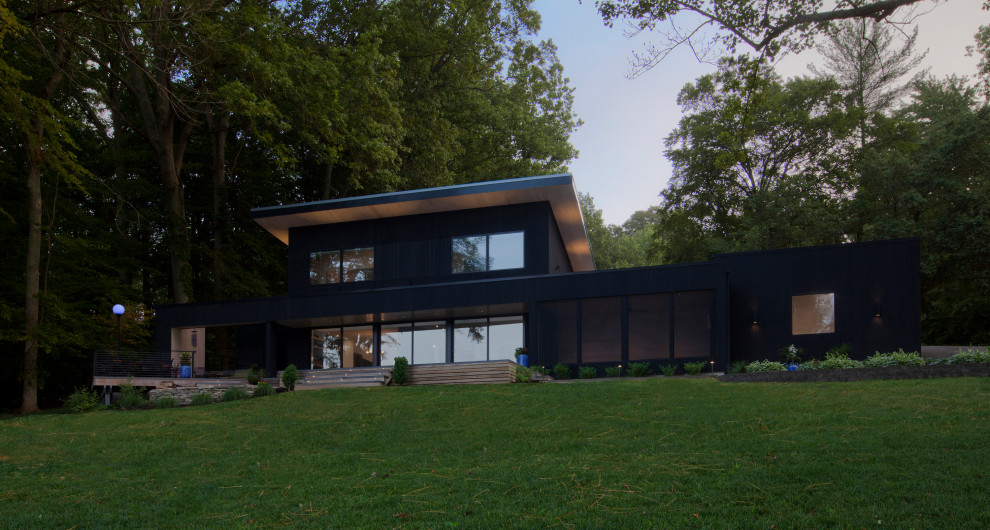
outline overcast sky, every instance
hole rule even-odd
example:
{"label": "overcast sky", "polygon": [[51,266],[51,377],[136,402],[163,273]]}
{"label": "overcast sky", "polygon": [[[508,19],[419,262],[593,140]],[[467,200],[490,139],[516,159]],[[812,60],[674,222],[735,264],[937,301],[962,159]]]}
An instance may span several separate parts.
{"label": "overcast sky", "polygon": [[[542,15],[541,39],[551,39],[558,47],[558,54],[575,91],[575,111],[585,124],[570,138],[581,154],[570,166],[580,192],[591,193],[607,223],[622,224],[633,212],[659,203],[659,195],[671,174],[670,165],[663,156],[663,139],[676,127],[681,115],[675,96],[685,84],[714,69],[712,65],[700,64],[685,49],[673,54],[657,67],[633,80],[627,79],[630,56],[651,37],[648,33],[633,40],[626,39],[622,27],[605,28],[592,0],[536,0],[535,5]],[[981,0],[952,0],[939,6],[927,1],[916,11],[919,34],[918,50],[928,50],[926,62],[933,74],[940,78],[950,74],[975,75],[977,58],[966,56],[966,46],[974,43],[973,36],[980,25],[990,24],[990,13],[980,10]],[[787,77],[808,74],[807,65],[817,59],[811,52],[785,58],[778,66],[777,71]]]}

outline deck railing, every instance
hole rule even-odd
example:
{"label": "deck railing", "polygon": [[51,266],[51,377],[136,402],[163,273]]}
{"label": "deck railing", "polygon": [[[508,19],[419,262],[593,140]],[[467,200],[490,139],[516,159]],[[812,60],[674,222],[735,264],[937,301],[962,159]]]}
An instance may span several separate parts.
{"label": "deck railing", "polygon": [[172,351],[119,351],[97,350],[94,355],[93,373],[95,377],[161,377],[166,378],[179,377],[179,363],[173,363]]}

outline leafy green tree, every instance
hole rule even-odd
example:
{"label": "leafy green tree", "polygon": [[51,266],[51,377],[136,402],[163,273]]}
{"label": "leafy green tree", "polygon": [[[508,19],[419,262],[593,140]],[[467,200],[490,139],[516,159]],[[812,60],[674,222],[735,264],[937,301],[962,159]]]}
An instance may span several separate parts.
{"label": "leafy green tree", "polygon": [[961,79],[951,78],[943,81],[928,80],[918,84],[913,102],[888,121],[884,135],[867,149],[864,155],[863,176],[853,204],[864,220],[863,239],[874,239],[919,236],[922,244],[922,340],[930,344],[972,344],[990,341],[984,317],[990,309],[990,250],[985,243],[990,235],[990,136],[990,107],[976,99],[976,90]]}
{"label": "leafy green tree", "polygon": [[[619,21],[628,21],[641,30],[656,30],[658,25],[666,25],[660,32],[666,42],[647,48],[645,54],[637,56],[634,65],[640,71],[654,67],[678,46],[686,45],[702,59],[712,52],[735,54],[740,44],[770,57],[787,50],[799,51],[811,47],[816,36],[828,31],[831,23],[842,20],[859,19],[888,20],[898,9],[926,0],[869,0],[849,4],[841,3],[827,4],[817,0],[766,0],[761,2],[714,0],[598,0],[596,4],[607,26]],[[709,26],[716,29],[710,36],[704,29]]]}
{"label": "leafy green tree", "polygon": [[783,82],[763,64],[745,59],[722,60],[719,70],[685,86],[677,100],[688,113],[666,140],[666,153],[674,168],[673,178],[663,192],[656,235],[656,250],[667,262],[706,261],[712,253],[739,250],[765,249],[839,242],[844,239],[842,210],[854,185],[848,162],[848,146],[845,141],[856,122],[856,113],[850,111],[834,80],[796,78]]}
{"label": "leafy green tree", "polygon": [[822,66],[809,65],[809,69],[816,75],[822,77],[833,76],[845,91],[852,96],[854,104],[862,111],[859,127],[860,148],[864,148],[869,135],[867,122],[872,116],[890,111],[910,91],[913,84],[923,78],[927,70],[917,70],[927,53],[915,54],[914,49],[918,33],[917,27],[898,47],[895,32],[889,26],[872,20],[860,19],[844,21],[836,24],[826,43],[821,43],[816,47],[825,60]]}
{"label": "leafy green tree", "polygon": [[651,253],[654,229],[652,223],[656,213],[656,207],[635,212],[622,226],[606,224],[602,216],[602,211],[595,207],[593,199],[589,194],[579,193],[579,202],[581,206],[596,268],[602,270],[636,267],[660,264],[659,256]]}

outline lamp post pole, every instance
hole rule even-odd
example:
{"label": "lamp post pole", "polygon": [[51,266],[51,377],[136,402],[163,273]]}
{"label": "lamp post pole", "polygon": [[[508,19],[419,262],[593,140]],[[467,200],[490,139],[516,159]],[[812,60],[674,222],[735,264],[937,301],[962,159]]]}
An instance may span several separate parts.
{"label": "lamp post pole", "polygon": [[119,349],[121,330],[121,317],[125,310],[124,306],[120,304],[116,304],[112,308],[113,312],[116,316],[117,323],[116,338],[115,354],[119,356]]}

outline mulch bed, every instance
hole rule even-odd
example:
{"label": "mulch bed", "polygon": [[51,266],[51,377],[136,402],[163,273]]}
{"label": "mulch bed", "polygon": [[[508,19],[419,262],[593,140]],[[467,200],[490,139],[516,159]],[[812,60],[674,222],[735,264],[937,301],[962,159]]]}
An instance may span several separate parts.
{"label": "mulch bed", "polygon": [[917,379],[951,377],[990,377],[990,364],[958,364],[954,365],[904,366],[874,368],[870,367],[843,369],[828,369],[728,374],[719,376],[718,380],[724,382],[841,382],[871,380]]}

